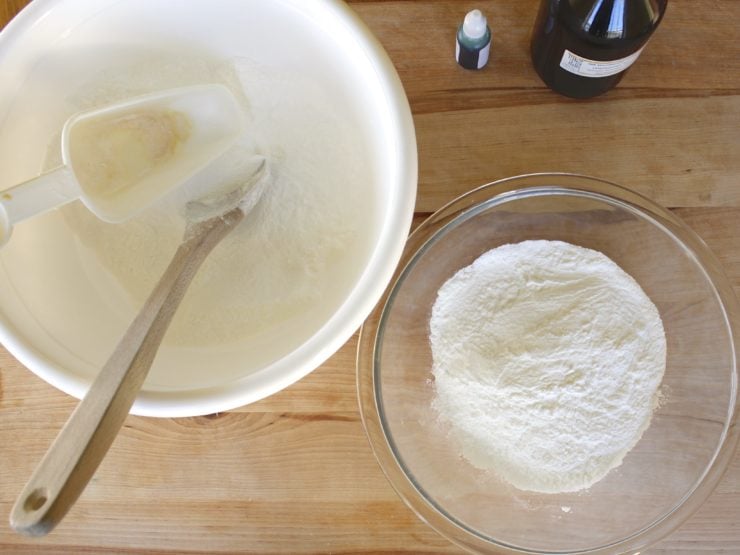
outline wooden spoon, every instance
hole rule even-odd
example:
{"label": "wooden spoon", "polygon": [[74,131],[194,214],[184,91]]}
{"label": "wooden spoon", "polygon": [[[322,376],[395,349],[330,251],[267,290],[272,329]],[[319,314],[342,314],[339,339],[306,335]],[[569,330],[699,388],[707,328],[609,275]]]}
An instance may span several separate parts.
{"label": "wooden spoon", "polygon": [[[33,536],[45,535],[58,524],[85,488],[117,435],[146,377],[173,316],[195,274],[212,249],[237,225],[259,200],[268,182],[265,159],[242,157],[221,168],[221,192],[189,203],[186,208],[187,224],[183,240],[166,270],[141,310],[127,330],[107,362],[41,461],[11,510],[10,523],[14,531]],[[247,166],[252,172],[245,173]]]}

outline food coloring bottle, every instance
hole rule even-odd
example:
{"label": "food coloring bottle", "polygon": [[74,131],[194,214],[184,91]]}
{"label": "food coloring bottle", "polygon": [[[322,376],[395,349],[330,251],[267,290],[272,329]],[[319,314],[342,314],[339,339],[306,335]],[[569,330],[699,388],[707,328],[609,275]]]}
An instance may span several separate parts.
{"label": "food coloring bottle", "polygon": [[463,22],[460,26],[457,33],[456,56],[456,60],[463,68],[470,69],[480,69],[487,64],[489,57],[491,42],[491,31],[487,24],[486,18],[480,10],[475,9],[466,14]]}

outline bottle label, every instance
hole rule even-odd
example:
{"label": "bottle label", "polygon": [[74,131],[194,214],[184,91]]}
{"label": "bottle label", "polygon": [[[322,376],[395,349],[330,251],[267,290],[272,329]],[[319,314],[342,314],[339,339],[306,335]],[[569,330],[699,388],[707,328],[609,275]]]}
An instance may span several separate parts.
{"label": "bottle label", "polygon": [[491,42],[487,43],[482,49],[472,49],[468,48],[457,41],[456,44],[456,59],[459,64],[467,69],[481,69],[487,64],[490,54]]}
{"label": "bottle label", "polygon": [[560,62],[560,67],[574,74],[581,76],[595,78],[612,76],[625,70],[631,66],[639,56],[642,51],[642,48],[629,56],[617,60],[601,61],[591,60],[580,56],[566,49],[564,52]]}

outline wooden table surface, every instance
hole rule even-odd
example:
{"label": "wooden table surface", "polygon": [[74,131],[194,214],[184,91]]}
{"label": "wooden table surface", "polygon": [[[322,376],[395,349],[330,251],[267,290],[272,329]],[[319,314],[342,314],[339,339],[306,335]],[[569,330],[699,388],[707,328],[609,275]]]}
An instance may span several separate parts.
{"label": "wooden table surface", "polygon": [[[735,288],[740,288],[740,0],[671,0],[666,19],[641,58],[617,89],[592,101],[571,101],[547,90],[538,79],[528,58],[528,40],[537,0],[363,0],[351,4],[386,47],[402,78],[414,113],[420,159],[417,209],[420,217],[475,186],[506,176],[539,171],[568,171],[595,175],[629,186],[671,208],[699,233],[720,259]],[[14,535],[3,517],[0,523],[0,553],[243,553],[381,552],[446,553],[459,550],[422,523],[396,496],[373,458],[359,417],[355,392],[355,337],[324,365],[289,389],[251,406],[214,416],[179,419],[130,417],[94,479],[62,525],[48,538],[34,540]],[[0,347],[0,515],[7,515],[19,490],[77,402],[36,378]],[[647,552],[652,554],[740,553],[740,456],[736,455],[729,470],[708,502],[678,530]],[[454,33],[465,12],[477,6],[489,16],[494,35],[491,62],[480,72],[465,72],[454,63]],[[28,1],[0,0],[0,28]]]}

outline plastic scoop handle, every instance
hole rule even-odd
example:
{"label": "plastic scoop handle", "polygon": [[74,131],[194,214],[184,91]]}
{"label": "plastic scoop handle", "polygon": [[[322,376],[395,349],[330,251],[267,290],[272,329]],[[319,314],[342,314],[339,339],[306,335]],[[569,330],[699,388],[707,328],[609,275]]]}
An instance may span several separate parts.
{"label": "plastic scoop handle", "polygon": [[4,191],[0,192],[0,246],[4,245],[9,239],[12,232],[13,225],[31,217],[40,214],[78,199],[81,195],[81,190],[70,169],[64,165]]}

